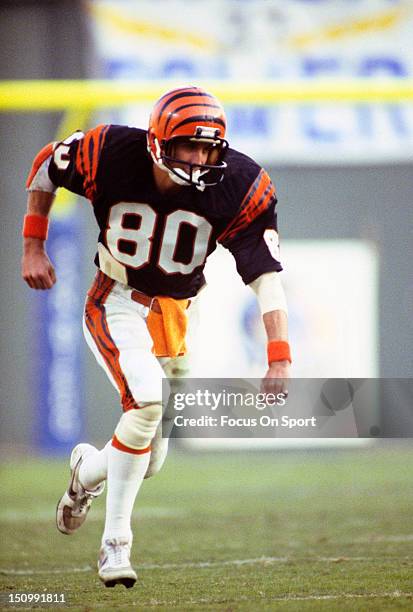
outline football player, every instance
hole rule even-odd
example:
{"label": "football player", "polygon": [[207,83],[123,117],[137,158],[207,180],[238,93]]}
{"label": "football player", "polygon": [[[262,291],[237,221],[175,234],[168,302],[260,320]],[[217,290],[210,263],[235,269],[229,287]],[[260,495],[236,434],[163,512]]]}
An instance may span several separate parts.
{"label": "football player", "polygon": [[[268,173],[250,158],[227,145],[225,112],[217,98],[198,87],[184,87],[167,92],[154,105],[147,130],[115,125],[101,125],[85,133],[77,132],[64,141],[47,145],[36,157],[27,181],[28,203],[23,228],[24,239],[22,277],[32,289],[51,289],[56,281],[55,271],[45,249],[49,215],[56,189],[61,186],[90,200],[100,230],[96,258],[97,274],[87,297],[84,315],[84,333],[89,347],[119,393],[122,413],[112,438],[101,451],[88,444],[79,444],[73,449],[70,460],[71,477],[68,488],[57,506],[57,527],[63,534],[73,534],[84,522],[93,499],[101,494],[107,481],[106,518],[98,564],[99,578],[109,587],[119,583],[131,588],[137,577],[130,563],[132,509],[143,479],[157,474],[165,459],[168,441],[159,433],[162,414],[162,379],[164,375],[179,376],[186,372],[185,352],[188,329],[195,319],[197,296],[205,283],[203,272],[206,260],[219,243],[231,252],[242,280],[256,292],[268,338],[268,369],[263,381],[263,391],[285,392],[291,359],[287,333],[287,306],[279,274],[282,269],[279,259],[276,213],[276,194]],[[222,296],[222,308],[230,307],[228,296]]]}

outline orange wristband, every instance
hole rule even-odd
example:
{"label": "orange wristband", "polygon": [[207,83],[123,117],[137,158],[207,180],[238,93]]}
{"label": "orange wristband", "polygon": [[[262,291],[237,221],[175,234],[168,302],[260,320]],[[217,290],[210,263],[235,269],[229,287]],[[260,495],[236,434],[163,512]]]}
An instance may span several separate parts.
{"label": "orange wristband", "polygon": [[270,341],[267,347],[268,363],[270,364],[275,361],[279,361],[288,360],[291,364],[291,355],[289,343],[286,341],[277,341]]}
{"label": "orange wristband", "polygon": [[43,240],[47,240],[48,231],[48,227],[49,223],[48,218],[40,215],[32,214],[28,214],[24,216],[23,231],[22,233],[23,237],[28,237],[37,238]]}

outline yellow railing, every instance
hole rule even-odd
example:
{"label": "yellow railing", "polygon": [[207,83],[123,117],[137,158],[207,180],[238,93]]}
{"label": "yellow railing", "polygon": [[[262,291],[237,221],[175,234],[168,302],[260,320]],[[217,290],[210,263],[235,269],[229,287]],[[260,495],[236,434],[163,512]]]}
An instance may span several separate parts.
{"label": "yellow railing", "polygon": [[[261,105],[295,103],[350,103],[389,104],[413,102],[413,79],[388,79],[384,80],[370,79],[347,80],[304,81],[284,82],[253,81],[241,82],[203,81],[199,84],[215,94],[225,104],[250,104]],[[141,103],[151,104],[170,87],[183,85],[166,81],[149,81],[141,82],[102,80],[23,80],[21,81],[0,81],[0,111],[17,111],[21,112],[36,111],[92,110]]]}
{"label": "yellow railing", "polygon": [[[94,111],[106,108],[118,108],[125,105],[142,104],[152,105],[157,98],[167,90],[183,84],[166,81],[150,81],[140,82],[104,80],[24,80],[20,81],[0,81],[0,112],[17,112],[60,111],[64,113],[54,140],[61,140],[77,129],[87,129],[90,125]],[[396,104],[413,102],[413,80],[370,80],[343,80],[278,82],[258,81],[239,82],[203,81],[197,84],[212,92],[225,104],[245,105],[249,104],[265,106],[283,104],[330,103]],[[60,189],[53,210],[53,215],[66,215],[73,209],[75,199],[72,193]]]}

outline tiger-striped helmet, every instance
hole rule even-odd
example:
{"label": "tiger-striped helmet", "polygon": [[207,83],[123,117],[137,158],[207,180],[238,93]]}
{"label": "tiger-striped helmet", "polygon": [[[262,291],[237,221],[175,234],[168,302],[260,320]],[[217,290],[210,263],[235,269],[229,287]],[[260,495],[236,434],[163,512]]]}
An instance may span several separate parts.
{"label": "tiger-striped helmet", "polygon": [[[162,169],[167,171],[172,180],[181,185],[194,185],[201,190],[208,186],[215,185],[222,180],[226,164],[223,160],[228,143],[225,139],[226,123],[225,113],[219,101],[212,95],[197,87],[185,87],[172,90],[163,95],[154,106],[149,120],[148,139],[148,149],[154,162]],[[191,141],[211,143],[211,147],[205,164],[193,164],[187,163],[174,157],[174,145],[187,139]],[[187,173],[183,170],[182,165],[189,168]]]}

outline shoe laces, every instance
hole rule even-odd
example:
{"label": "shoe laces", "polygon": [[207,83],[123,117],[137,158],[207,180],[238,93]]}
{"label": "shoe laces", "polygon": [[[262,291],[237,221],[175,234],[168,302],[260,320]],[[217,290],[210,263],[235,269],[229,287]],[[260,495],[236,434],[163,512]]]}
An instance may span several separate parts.
{"label": "shoe laces", "polygon": [[79,501],[78,510],[80,512],[82,512],[88,508],[91,504],[94,498],[94,495],[87,492],[86,491]]}
{"label": "shoe laces", "polygon": [[105,543],[106,550],[108,557],[108,562],[110,566],[126,566],[130,565],[129,552],[129,546],[127,541],[116,539],[106,540]]}

